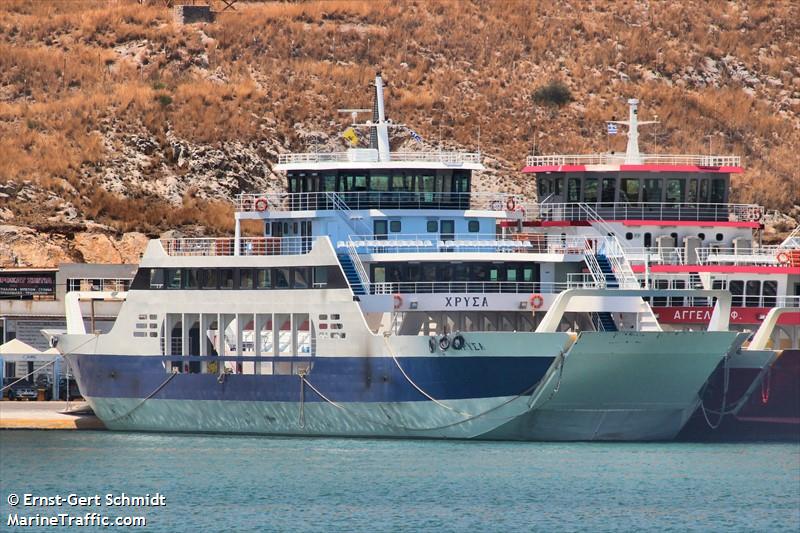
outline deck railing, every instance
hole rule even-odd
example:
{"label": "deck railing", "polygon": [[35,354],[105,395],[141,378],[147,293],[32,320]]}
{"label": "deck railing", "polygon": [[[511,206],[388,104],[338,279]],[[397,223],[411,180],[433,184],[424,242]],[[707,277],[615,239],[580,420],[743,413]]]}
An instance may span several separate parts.
{"label": "deck railing", "polygon": [[[569,288],[575,288],[567,282],[520,282],[498,281],[422,281],[418,282],[375,282],[370,284],[370,294],[386,295],[391,294],[404,294],[457,293],[492,293],[531,294],[557,294]],[[600,285],[591,280],[584,283],[580,288],[600,288]]]}
{"label": "deck railing", "polygon": [[336,243],[337,248],[352,246],[360,253],[432,253],[455,252],[510,253],[534,253],[566,255],[583,255],[589,250],[596,250],[599,239],[580,236],[567,236],[527,233],[521,233],[505,235],[467,234],[455,234],[443,236],[437,233],[431,234],[389,234],[381,236],[369,235],[350,235],[350,241],[340,241]]}
{"label": "deck railing", "polygon": [[[242,237],[240,241],[239,255],[246,256],[300,255],[310,252],[314,238],[310,237],[286,237],[282,238],[270,237]],[[172,256],[235,256],[235,238],[181,238],[179,239],[161,239],[160,242],[166,254]]]}
{"label": "deck railing", "polygon": [[766,266],[800,266],[800,252],[788,251],[783,249],[779,246],[764,246],[748,248],[716,247],[697,248],[698,263],[706,265],[715,264]]}
{"label": "deck railing", "polygon": [[[380,162],[378,150],[362,149],[342,152],[314,152],[279,154],[278,159],[278,164],[307,164],[332,162],[337,163],[362,162]],[[481,164],[481,152],[431,151],[429,152],[390,152],[390,162],[402,162],[443,163],[448,165]]]}
{"label": "deck railing", "polygon": [[[725,155],[673,154],[640,154],[641,164],[686,165],[715,168],[720,167],[741,167],[741,160],[740,156]],[[551,155],[529,156],[526,161],[527,166],[537,167],[542,166],[584,165],[624,165],[626,157],[624,153],[614,154],[603,153],[601,154],[567,155]]]}
{"label": "deck railing", "polygon": [[[659,220],[759,222],[763,214],[762,208],[754,204],[681,203],[651,202],[610,202],[589,204],[599,216],[606,220]],[[586,213],[580,203],[529,203],[525,205],[527,217],[549,221],[577,221],[586,220]]]}
{"label": "deck railing", "polygon": [[258,194],[239,194],[235,203],[236,211],[243,212],[325,210],[340,210],[343,203],[349,210],[372,209],[455,209],[459,210],[474,209],[501,211],[512,211],[521,204],[522,198],[517,195],[503,193],[449,192],[359,191],[347,192],[270,193]]}

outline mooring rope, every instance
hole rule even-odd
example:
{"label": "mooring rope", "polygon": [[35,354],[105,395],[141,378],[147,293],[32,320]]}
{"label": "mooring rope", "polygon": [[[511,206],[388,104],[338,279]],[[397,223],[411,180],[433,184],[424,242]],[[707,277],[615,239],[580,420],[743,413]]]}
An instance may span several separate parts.
{"label": "mooring rope", "polygon": [[[356,418],[375,424],[399,430],[421,432],[432,431],[444,429],[468,422],[487,415],[513,402],[522,397],[533,393],[547,376],[544,376],[535,383],[520,393],[507,400],[480,413],[472,414],[461,411],[445,404],[433,397],[416,384],[404,370],[384,337],[389,352],[398,368],[409,383],[424,396],[437,405],[464,416],[464,418],[444,425],[429,427],[410,427],[386,422],[363,416],[355,412],[350,408],[327,397],[310,382],[304,374],[300,375],[301,381],[326,402],[339,409],[348,413]],[[559,380],[547,401],[552,398],[560,386],[564,359],[562,351],[560,357]],[[535,401],[529,403],[527,409],[521,413],[502,417],[501,420],[508,420],[529,412],[533,407]],[[301,410],[305,400],[301,394]],[[303,417],[303,425],[306,422]]]}
{"label": "mooring rope", "polygon": [[139,408],[147,401],[157,394],[160,391],[173,379],[180,373],[177,372],[171,372],[167,379],[163,382],[154,390],[148,395],[144,398],[135,406],[126,413],[124,414],[109,420],[106,422],[115,422],[130,415]]}
{"label": "mooring rope", "polygon": [[729,385],[730,370],[729,361],[729,354],[726,354],[724,360],[723,394],[720,409],[718,413],[718,418],[715,424],[711,422],[708,416],[709,410],[706,409],[704,401],[701,395],[701,409],[705,420],[710,429],[715,430],[720,426],[726,414],[725,410]]}

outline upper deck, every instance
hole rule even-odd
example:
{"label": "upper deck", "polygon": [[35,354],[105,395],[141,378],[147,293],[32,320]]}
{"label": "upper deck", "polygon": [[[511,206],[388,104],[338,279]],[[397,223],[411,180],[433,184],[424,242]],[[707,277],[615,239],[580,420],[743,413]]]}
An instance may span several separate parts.
{"label": "upper deck", "polygon": [[599,154],[569,155],[545,155],[529,156],[523,169],[522,173],[557,172],[692,172],[715,173],[742,173],[741,157],[731,155],[647,154],[639,154],[639,160],[635,162],[627,162],[626,154],[608,153]]}
{"label": "upper deck", "polygon": [[480,152],[437,151],[405,152],[389,152],[383,159],[377,149],[351,149],[341,152],[314,152],[279,154],[275,169],[281,171],[309,171],[371,169],[381,170],[392,169],[429,169],[433,170],[458,168],[470,170],[483,170]]}

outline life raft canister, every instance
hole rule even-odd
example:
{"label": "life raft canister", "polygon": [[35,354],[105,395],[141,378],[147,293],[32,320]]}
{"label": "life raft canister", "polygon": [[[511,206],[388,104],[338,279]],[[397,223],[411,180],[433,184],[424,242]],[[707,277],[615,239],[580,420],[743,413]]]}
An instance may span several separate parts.
{"label": "life raft canister", "polygon": [[532,308],[535,309],[539,309],[543,306],[544,302],[544,300],[541,294],[533,294],[530,298],[529,302]]}
{"label": "life raft canister", "polygon": [[255,210],[259,212],[263,212],[267,210],[268,204],[267,200],[264,198],[258,198],[255,202]]}

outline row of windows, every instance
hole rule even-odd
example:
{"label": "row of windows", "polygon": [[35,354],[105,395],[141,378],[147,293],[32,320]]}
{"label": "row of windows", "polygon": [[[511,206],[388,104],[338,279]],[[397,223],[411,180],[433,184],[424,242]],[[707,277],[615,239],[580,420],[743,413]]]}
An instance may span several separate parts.
{"label": "row of windows", "polygon": [[458,192],[470,192],[470,171],[466,170],[445,171],[425,170],[358,170],[323,171],[319,173],[303,172],[288,172],[289,193],[314,192],[361,192],[365,191],[388,192],[394,191],[403,192],[437,193]]}
{"label": "row of windows", "polygon": [[539,265],[535,263],[492,263],[476,262],[462,263],[440,262],[410,263],[389,262],[370,265],[372,280],[377,283],[390,282],[460,282],[464,281],[483,282],[535,282],[539,280]]}
{"label": "row of windows", "polygon": [[198,289],[214,290],[289,289],[330,288],[347,288],[346,283],[338,266],[321,266],[315,267],[236,268],[146,268],[138,270],[131,289],[178,289],[187,290]]}
{"label": "row of windows", "polygon": [[725,178],[652,178],[624,177],[619,180],[619,190],[616,176],[600,177],[566,177],[566,185],[563,177],[544,177],[537,177],[540,199],[550,195],[561,196],[566,192],[566,201],[594,203],[600,202],[609,203],[624,201],[635,203],[641,202],[694,203],[721,203],[725,201],[727,182]]}
{"label": "row of windows", "polygon": [[[743,280],[728,280],[727,287],[723,280],[714,280],[711,287],[716,290],[723,290],[727,288],[732,294],[732,307],[775,307],[777,303],[777,281]],[[684,306],[684,297],[652,297],[652,303],[653,307],[677,306]],[[656,279],[653,286],[657,289],[687,289],[687,283],[683,280],[666,280]],[[703,298],[694,298],[695,302],[706,299]]]}

